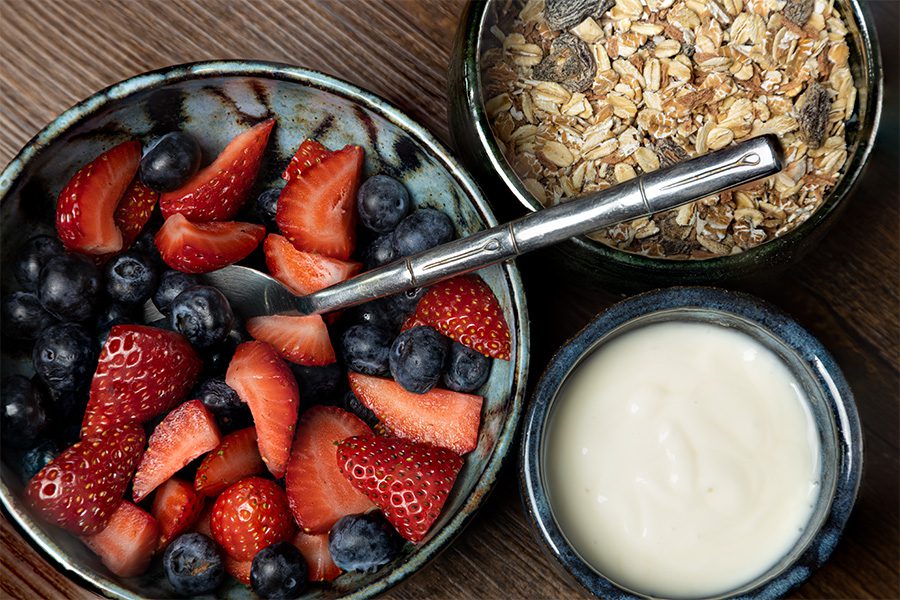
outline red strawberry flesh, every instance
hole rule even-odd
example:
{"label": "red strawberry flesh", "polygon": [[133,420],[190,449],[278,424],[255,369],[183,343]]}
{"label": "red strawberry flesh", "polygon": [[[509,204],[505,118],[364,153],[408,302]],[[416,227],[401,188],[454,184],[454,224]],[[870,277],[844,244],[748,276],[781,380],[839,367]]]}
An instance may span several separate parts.
{"label": "red strawberry flesh", "polygon": [[244,259],[259,245],[265,235],[265,226],[240,222],[191,223],[181,214],[176,213],[168,218],[158,232],[155,239],[156,244],[164,261],[172,268],[186,273],[204,273],[219,269]]}
{"label": "red strawberry flesh", "polygon": [[114,215],[114,219],[122,234],[123,240],[123,248],[129,248],[141,232],[148,221],[158,200],[159,194],[142,183],[139,178],[135,178],[127,189],[119,203]]}
{"label": "red strawberry flesh", "polygon": [[106,528],[98,533],[81,538],[84,542],[101,560],[106,567],[117,576],[128,578],[143,574],[149,568],[153,555],[157,548],[160,528],[156,520],[149,514],[140,508],[124,500],[113,514]]}
{"label": "red strawberry flesh", "polygon": [[191,483],[173,477],[158,487],[154,496],[151,513],[160,525],[160,548],[164,547],[175,538],[193,526],[200,516],[204,507],[205,497],[198,493]]}
{"label": "red strawberry flesh", "polygon": [[333,153],[316,140],[305,139],[301,144],[297,151],[291,159],[288,166],[282,175],[283,180],[289,181],[293,178],[301,175],[312,167],[318,164]]}
{"label": "red strawberry flesh", "polygon": [[282,235],[270,234],[264,242],[264,248],[266,264],[272,276],[297,295],[306,295],[343,281],[357,274],[361,269],[362,265],[356,262],[339,260],[314,253],[298,251]]}
{"label": "red strawberry flesh", "polygon": [[217,499],[214,504],[211,519],[211,529],[214,539],[230,557],[239,561],[252,560],[259,550],[277,542],[291,539],[295,531],[284,490],[274,482],[258,477],[250,477],[242,480],[226,489]]}
{"label": "red strawberry flesh", "polygon": [[309,535],[299,530],[293,540],[293,544],[301,552],[307,564],[309,581],[331,581],[341,575],[342,571],[333,561],[329,548],[329,534]]}
{"label": "red strawberry flesh", "polygon": [[250,576],[252,564],[252,559],[246,560],[239,560],[226,555],[224,559],[225,569],[227,573],[243,584],[249,586],[251,583]]}
{"label": "red strawberry flesh", "polygon": [[253,426],[230,433],[223,437],[221,444],[204,458],[196,473],[194,486],[197,491],[207,496],[216,496],[234,483],[248,476],[265,472],[266,467],[259,453],[256,430]]}
{"label": "red strawberry flesh", "polygon": [[294,363],[307,366],[321,366],[334,363],[336,358],[327,328],[321,316],[317,315],[303,316],[274,315],[252,318],[247,321],[246,326],[248,333],[255,339],[268,343],[285,359]]}

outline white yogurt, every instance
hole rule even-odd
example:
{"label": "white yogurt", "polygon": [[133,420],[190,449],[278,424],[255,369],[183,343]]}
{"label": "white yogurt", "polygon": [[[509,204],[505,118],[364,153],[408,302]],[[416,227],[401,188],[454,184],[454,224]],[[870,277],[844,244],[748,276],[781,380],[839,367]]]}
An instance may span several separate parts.
{"label": "white yogurt", "polygon": [[567,538],[583,559],[606,577],[637,592],[672,597],[697,597],[729,592],[761,575],[789,552],[809,520],[820,489],[819,437],[802,387],[778,357],[749,335],[716,325],[696,322],[667,322],[648,325],[623,334],[600,347],[572,373],[558,396],[546,438],[545,473],[554,514]]}

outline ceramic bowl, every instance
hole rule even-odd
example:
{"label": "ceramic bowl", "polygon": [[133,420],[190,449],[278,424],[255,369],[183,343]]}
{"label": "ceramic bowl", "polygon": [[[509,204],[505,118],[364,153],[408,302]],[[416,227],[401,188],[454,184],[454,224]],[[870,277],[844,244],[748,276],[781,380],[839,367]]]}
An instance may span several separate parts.
{"label": "ceramic bowl", "polygon": [[746,333],[773,351],[781,358],[803,388],[819,433],[822,465],[821,491],[810,520],[794,547],[773,567],[750,583],[721,596],[768,600],[781,597],[804,582],[828,559],[836,545],[855,501],[862,471],[862,433],[852,393],[838,366],[822,344],[796,322],[775,308],[751,296],[712,288],[685,287],[649,292],[618,303],[600,315],[560,349],[550,363],[538,384],[525,419],[520,472],[523,499],[529,516],[539,538],[553,558],[583,586],[595,595],[609,600],[650,598],[618,585],[588,565],[571,546],[556,521],[546,487],[544,470],[545,432],[553,415],[555,398],[571,372],[596,349],[620,334],[651,323],[686,321],[717,324]]}
{"label": "ceramic bowl", "polygon": [[[95,94],[62,114],[32,139],[0,176],[0,226],[2,230],[2,256],[5,261],[23,240],[39,232],[52,232],[55,200],[61,188],[80,165],[119,142],[131,137],[147,142],[169,130],[184,129],[202,141],[206,156],[214,156],[234,135],[266,117],[275,117],[277,122],[257,185],[259,189],[274,185],[295,148],[306,137],[316,138],[331,148],[360,143],[366,150],[365,173],[385,172],[404,181],[416,205],[436,207],[451,216],[461,237],[497,223],[475,183],[432,135],[407,116],[378,97],[326,75],[285,65],[244,61],[199,63],[173,67],[133,77]],[[485,397],[478,447],[468,455],[442,516],[425,540],[415,547],[408,545],[398,560],[371,575],[344,575],[327,587],[313,587],[306,597],[342,597],[358,599],[375,596],[417,571],[434,556],[467,524],[492,486],[501,463],[509,449],[519,417],[527,372],[528,323],[520,275],[512,263],[480,271],[499,300],[512,331],[513,361],[497,361],[482,392]],[[75,538],[32,517],[22,501],[23,484],[7,463],[3,463],[0,501],[34,544],[45,551],[59,567],[110,596],[125,598],[173,596],[157,559],[149,574],[125,581],[110,574],[93,554]],[[30,373],[30,350],[3,343],[2,372],[4,376],[17,372]],[[230,598],[251,598],[249,590],[231,579],[219,595]],[[8,269],[3,269],[4,290],[15,289]]]}
{"label": "ceramic bowl", "polygon": [[[665,285],[709,284],[736,280],[788,265],[800,259],[824,234],[844,207],[869,158],[879,124],[883,90],[883,74],[874,25],[865,4],[854,0],[835,0],[843,15],[849,15],[850,66],[859,90],[856,111],[847,126],[849,156],[838,184],[829,192],[823,203],[808,220],[787,234],[739,254],[704,260],[678,260],[654,258],[622,251],[583,236],[549,250],[549,259],[564,267],[570,278],[622,291],[632,291]],[[450,64],[450,130],[463,161],[476,176],[502,217],[542,209],[541,205],[527,190],[506,160],[492,133],[486,112],[480,76],[479,56],[497,40],[490,31],[498,20],[500,7],[509,4],[498,0],[469,2],[461,19]]]}

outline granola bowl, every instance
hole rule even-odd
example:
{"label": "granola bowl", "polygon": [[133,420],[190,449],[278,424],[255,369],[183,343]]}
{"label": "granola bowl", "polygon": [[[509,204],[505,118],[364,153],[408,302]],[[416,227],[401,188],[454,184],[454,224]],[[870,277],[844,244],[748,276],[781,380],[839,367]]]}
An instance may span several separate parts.
{"label": "granola bowl", "polygon": [[[787,166],[782,173],[754,185],[701,200],[692,205],[575,239],[544,253],[575,276],[624,290],[666,285],[733,281],[788,265],[801,258],[836,221],[869,159],[880,119],[883,77],[875,30],[866,6],[855,0],[836,0],[832,14],[820,3],[791,0],[779,11],[762,3],[657,1],[493,0],[469,3],[463,13],[450,66],[450,128],[462,159],[477,176],[503,217],[532,211],[761,133],[776,132],[786,148]],[[750,6],[766,15],[751,14]]]}

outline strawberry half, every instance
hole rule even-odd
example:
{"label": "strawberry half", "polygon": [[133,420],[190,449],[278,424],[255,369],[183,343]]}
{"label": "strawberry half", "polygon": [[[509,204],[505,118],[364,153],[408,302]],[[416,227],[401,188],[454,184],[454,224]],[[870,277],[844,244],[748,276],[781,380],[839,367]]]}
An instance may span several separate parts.
{"label": "strawberry half", "polygon": [[120,577],[132,577],[145,573],[149,567],[158,543],[160,529],[156,519],[142,509],[127,501],[122,501],[103,530],[93,535],[82,537],[82,541],[96,554],[110,571]]}
{"label": "strawberry half", "polygon": [[114,219],[121,232],[123,239],[123,249],[128,249],[141,232],[148,221],[158,200],[159,194],[142,183],[139,178],[135,178],[125,192],[116,209]]}
{"label": "strawberry half", "polygon": [[99,532],[106,526],[119,504],[143,451],[146,440],[143,430],[138,425],[124,424],[112,427],[96,436],[84,439],[65,450],[30,480],[26,490],[27,502],[42,519],[78,535],[89,535]]}
{"label": "strawberry half", "polygon": [[187,340],[178,333],[152,327],[133,325],[118,325],[112,327],[100,355],[98,365],[90,386],[90,398],[84,416],[81,435],[87,437],[95,435],[118,423],[143,423],[167,411],[183,399],[196,382],[202,363]]}
{"label": "strawberry half", "polygon": [[331,581],[341,575],[342,571],[333,561],[328,545],[329,539],[329,534],[310,535],[299,531],[291,542],[302,554],[307,564],[309,581]]}
{"label": "strawberry half", "polygon": [[163,419],[150,436],[147,449],[138,465],[133,484],[133,499],[138,503],[151,492],[194,459],[216,448],[222,441],[213,416],[200,400],[191,400],[176,408]]}
{"label": "strawberry half", "polygon": [[252,559],[246,560],[237,560],[226,554],[224,558],[224,564],[226,572],[244,585],[249,586],[251,583],[250,576],[252,564]]}
{"label": "strawberry half", "polygon": [[510,330],[504,318],[500,303],[487,284],[477,275],[462,275],[446,281],[437,283],[424,294],[417,306],[415,317],[418,321],[433,327],[445,335],[468,347],[489,357],[505,360],[509,360],[511,351]]}
{"label": "strawberry half", "polygon": [[216,496],[229,486],[248,476],[265,472],[266,467],[259,453],[256,430],[253,426],[230,433],[223,437],[221,444],[204,458],[196,473],[194,485],[196,491],[207,496]]}
{"label": "strawberry half", "polygon": [[283,476],[288,460],[297,420],[300,399],[296,379],[288,366],[268,344],[256,340],[239,345],[227,369],[226,382],[249,407],[255,424],[260,455],[271,473],[279,478]]}
{"label": "strawberry half", "polygon": [[292,538],[295,528],[288,506],[288,501],[284,490],[275,482],[258,477],[249,477],[227,488],[217,499],[214,504],[211,519],[211,529],[214,539],[225,551],[231,557],[240,561],[252,560],[258,551],[272,544]]}
{"label": "strawberry half", "polygon": [[265,226],[240,222],[191,223],[181,213],[175,213],[167,219],[156,235],[155,242],[163,259],[171,268],[188,273],[204,273],[219,269],[244,259],[257,247],[265,235]]}
{"label": "strawberry half", "polygon": [[461,456],[447,449],[396,438],[387,438],[369,435],[355,437],[342,441],[337,448],[337,462],[341,471],[354,487],[367,495],[381,510],[387,519],[404,538],[414,543],[421,541],[439,516],[463,463]]}
{"label": "strawberry half", "polygon": [[301,417],[290,460],[285,477],[285,484],[293,516],[306,534],[326,534],[338,519],[346,515],[362,513],[374,507],[365,495],[353,488],[341,474],[334,461],[335,445],[347,437],[372,434],[370,428],[355,415],[336,407],[316,406],[310,408]]}
{"label": "strawberry half", "polygon": [[266,145],[275,121],[271,118],[234,137],[211,165],[201,170],[181,188],[161,195],[159,204],[163,214],[167,218],[176,213],[180,213],[191,220],[200,222],[231,219],[244,205],[258,173]]}
{"label": "strawberry half", "polygon": [[418,442],[431,444],[450,449],[459,454],[464,454],[473,450],[477,445],[483,397],[435,388],[424,394],[418,394],[407,391],[391,379],[386,379],[350,372],[349,377],[351,389],[358,399],[374,413],[394,435]]}
{"label": "strawberry half", "polygon": [[298,251],[285,237],[275,234],[269,234],[264,243],[264,248],[266,264],[272,276],[286,286],[289,290],[298,295],[306,295],[343,281],[357,274],[363,268],[360,263],[335,259],[313,253]]}
{"label": "strawberry half", "polygon": [[321,316],[317,315],[303,316],[294,316],[275,315],[252,318],[246,322],[247,331],[255,339],[268,343],[285,359],[294,363],[307,366],[321,366],[334,363],[336,358],[326,325]]}
{"label": "strawberry half", "polygon": [[161,485],[157,490],[154,496],[151,512],[159,524],[160,528],[159,547],[163,548],[178,536],[192,527],[199,518],[203,510],[205,497],[196,491],[191,483],[173,477]]}
{"label": "strawberry half", "polygon": [[289,181],[293,178],[302,175],[303,173],[334,153],[318,142],[310,139],[305,139],[301,144],[297,151],[291,159],[288,166],[282,174],[284,180]]}
{"label": "strawberry half", "polygon": [[105,152],[76,172],[58,196],[56,212],[56,228],[59,237],[67,249],[83,253],[100,255],[116,252],[123,248],[123,236],[114,219],[114,215],[122,197],[137,172],[141,156],[141,144],[136,141],[129,141],[120,144]]}
{"label": "strawberry half", "polygon": [[365,151],[360,146],[347,146],[341,150],[317,157],[318,163],[312,164],[298,172],[289,168],[289,178],[278,199],[276,221],[279,229],[298,250],[316,253],[344,260],[349,258],[354,249],[356,216],[356,195],[361,177]]}

